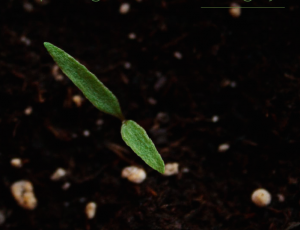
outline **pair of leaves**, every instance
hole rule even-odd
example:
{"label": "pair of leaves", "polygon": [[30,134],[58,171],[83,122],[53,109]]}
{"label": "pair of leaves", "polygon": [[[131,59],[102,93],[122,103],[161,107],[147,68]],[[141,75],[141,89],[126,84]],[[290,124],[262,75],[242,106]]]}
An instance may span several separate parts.
{"label": "pair of leaves", "polygon": [[98,80],[96,76],[89,71],[86,67],[82,65],[71,56],[61,49],[49,43],[45,42],[44,45],[54,60],[60,68],[69,78],[83,93],[90,102],[99,110],[119,118],[122,122],[121,133],[123,139],[128,146],[151,167],[161,173],[163,173],[165,169],[164,163],[161,157],[150,138],[148,136],[145,130],[135,122],[131,120],[125,120],[123,115],[117,98],[103,83]]}

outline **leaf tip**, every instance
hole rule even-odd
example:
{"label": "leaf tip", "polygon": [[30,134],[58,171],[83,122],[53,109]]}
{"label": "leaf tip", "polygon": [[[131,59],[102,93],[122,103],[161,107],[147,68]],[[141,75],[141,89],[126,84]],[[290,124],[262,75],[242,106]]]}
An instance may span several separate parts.
{"label": "leaf tip", "polygon": [[49,48],[51,44],[52,43],[46,42],[43,43],[46,48]]}
{"label": "leaf tip", "polygon": [[158,167],[157,171],[162,174],[165,172],[165,165],[162,159],[161,160],[160,164],[161,162],[161,164],[159,168]]}
{"label": "leaf tip", "polygon": [[53,47],[54,48],[56,47],[52,44],[48,42],[44,42],[44,46],[51,55],[51,51],[53,51]]}

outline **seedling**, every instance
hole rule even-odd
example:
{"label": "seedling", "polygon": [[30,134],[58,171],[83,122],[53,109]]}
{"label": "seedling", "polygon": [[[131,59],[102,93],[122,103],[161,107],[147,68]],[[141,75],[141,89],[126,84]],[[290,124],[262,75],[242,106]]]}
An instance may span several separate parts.
{"label": "seedling", "polygon": [[117,98],[101,81],[84,66],[77,61],[71,56],[61,49],[45,41],[44,45],[49,53],[65,75],[67,75],[72,82],[78,87],[89,101],[98,109],[103,112],[114,116],[122,121],[121,131],[121,135],[126,144],[140,157],[151,167],[161,173],[164,173],[165,169],[164,163],[161,157],[152,141],[148,136],[145,130],[135,122],[132,120],[126,120],[122,112]]}

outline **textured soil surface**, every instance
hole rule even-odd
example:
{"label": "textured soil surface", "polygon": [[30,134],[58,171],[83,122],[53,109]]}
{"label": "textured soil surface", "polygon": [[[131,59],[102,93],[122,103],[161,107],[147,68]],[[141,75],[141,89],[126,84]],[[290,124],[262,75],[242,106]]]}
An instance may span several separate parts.
{"label": "textured soil surface", "polygon": [[[89,0],[6,0],[1,2],[0,15],[0,229],[65,230],[97,229],[108,230],[120,229],[223,230],[300,230],[300,47],[299,30],[300,10],[298,1],[236,1],[243,6],[285,6],[285,9],[243,9],[240,18],[233,18],[226,9],[203,9],[202,6],[228,6],[230,1],[156,0],[128,1],[130,8],[129,13],[121,14],[119,8],[123,1],[103,0],[96,2]],[[85,65],[118,97],[126,118],[135,120],[149,133],[165,162],[179,162],[179,174],[166,178],[149,167],[126,146],[120,135],[120,121],[99,111],[86,99],[78,106],[72,101],[73,95],[83,95],[71,82],[56,69],[55,64],[43,46],[45,40],[63,49]],[[32,182],[39,205],[33,210],[25,210],[17,204],[10,191],[10,186],[18,180],[28,180]],[[147,171],[147,178],[142,184],[134,184],[120,177],[122,169],[130,165],[142,166]],[[258,208],[252,203],[250,197],[254,190],[261,187],[266,189],[272,194],[272,202],[268,207]],[[84,214],[85,205],[92,200],[98,205],[95,219],[88,220]],[[50,180],[51,175],[59,167],[65,168],[69,174],[59,181]],[[20,168],[11,167],[11,158],[21,158],[24,166]],[[225,143],[229,145],[229,150],[222,152],[218,151],[219,146]]]}

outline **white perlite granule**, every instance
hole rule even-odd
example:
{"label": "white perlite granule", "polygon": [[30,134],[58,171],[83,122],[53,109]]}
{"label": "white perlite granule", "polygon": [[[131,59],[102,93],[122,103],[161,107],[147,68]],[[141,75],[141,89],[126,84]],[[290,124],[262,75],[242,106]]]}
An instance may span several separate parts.
{"label": "white perlite granule", "polygon": [[213,116],[211,120],[213,120],[211,121],[215,123],[219,121],[219,117],[216,115],[214,116]]}
{"label": "white perlite granule", "polygon": [[81,95],[74,95],[72,98],[73,102],[75,103],[77,107],[81,107],[83,101],[83,97],[82,99]]}
{"label": "white perlite granule", "polygon": [[178,174],[178,172],[179,164],[177,163],[167,163],[165,166],[165,172],[162,174],[165,176],[170,176]]}
{"label": "white perlite granule", "polygon": [[32,109],[33,110],[31,106],[28,107],[24,110],[24,114],[28,116],[32,113]]}
{"label": "white perlite granule", "polygon": [[16,182],[11,185],[11,191],[13,196],[17,202],[21,207],[25,209],[32,210],[36,208],[37,204],[37,200],[34,193],[33,186],[30,181],[22,180],[17,182]]}
{"label": "white perlite granule", "polygon": [[11,162],[10,162],[13,167],[17,168],[21,168],[22,166],[22,160],[19,158],[15,158],[11,159]]}
{"label": "white perlite granule", "polygon": [[128,166],[130,167],[125,167],[122,171],[121,175],[123,178],[127,178],[130,181],[134,183],[138,183],[138,184],[143,182],[146,178],[146,173],[144,169],[136,167],[137,166]]}
{"label": "white perlite granule", "polygon": [[239,4],[235,3],[231,3],[230,6],[230,7],[234,7],[235,8],[231,8],[229,9],[229,13],[233,18],[237,18],[240,17],[241,13],[241,9]]}
{"label": "white perlite granule", "polygon": [[181,58],[182,60],[182,54],[180,52],[176,51],[175,53],[174,51],[174,57],[180,60]]}
{"label": "white perlite granule", "polygon": [[90,202],[86,205],[85,212],[88,219],[92,219],[94,218],[96,213],[97,205],[95,202]]}
{"label": "white perlite granule", "polygon": [[83,136],[87,137],[90,136],[90,131],[88,130],[84,130],[83,132]]}
{"label": "white perlite granule", "polygon": [[124,3],[122,4],[121,5],[119,11],[121,14],[125,14],[129,12],[130,8],[130,4],[128,3]]}
{"label": "white perlite granule", "polygon": [[128,38],[132,40],[136,39],[136,34],[134,33],[130,33],[128,36]]}
{"label": "white perlite granule", "polygon": [[62,168],[59,168],[52,174],[50,179],[54,181],[58,181],[59,180],[66,175],[66,170]]}
{"label": "white perlite granule", "polygon": [[259,207],[264,207],[270,204],[271,202],[271,194],[266,190],[262,188],[261,188],[254,191],[251,196],[251,199],[254,204]]}
{"label": "white perlite granule", "polygon": [[218,150],[219,152],[223,152],[227,151],[230,147],[230,145],[226,143],[219,145]]}

